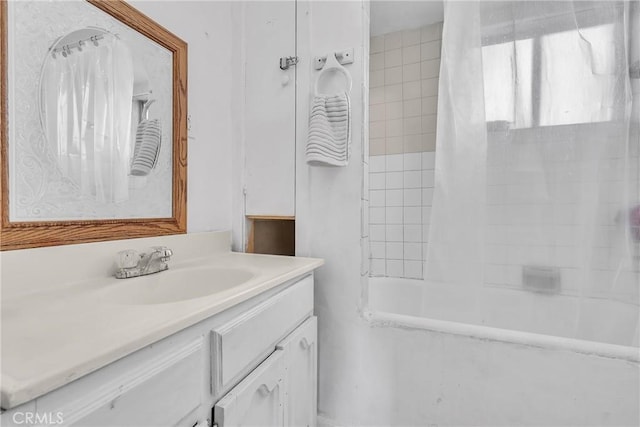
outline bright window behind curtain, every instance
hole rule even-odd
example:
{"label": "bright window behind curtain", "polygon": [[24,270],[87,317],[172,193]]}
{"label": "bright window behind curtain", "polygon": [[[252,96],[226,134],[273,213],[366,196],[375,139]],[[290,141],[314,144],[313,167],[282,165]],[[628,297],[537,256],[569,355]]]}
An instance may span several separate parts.
{"label": "bright window behind curtain", "polygon": [[611,121],[613,117],[613,110],[616,97],[615,89],[616,81],[616,51],[614,41],[614,24],[608,24],[583,29],[556,33],[543,36],[540,41],[541,70],[540,89],[540,126],[548,126]]}
{"label": "bright window behind curtain", "polygon": [[616,95],[616,56],[615,35],[616,25],[604,24],[575,30],[552,32],[518,40],[484,45],[482,51],[486,121],[495,127],[513,129],[613,121]]}
{"label": "bright window behind curtain", "polygon": [[513,128],[524,128],[532,126],[532,71],[533,39],[525,39],[512,42],[493,44],[482,47],[483,64],[483,73],[485,92],[485,113],[487,122],[503,122]]}

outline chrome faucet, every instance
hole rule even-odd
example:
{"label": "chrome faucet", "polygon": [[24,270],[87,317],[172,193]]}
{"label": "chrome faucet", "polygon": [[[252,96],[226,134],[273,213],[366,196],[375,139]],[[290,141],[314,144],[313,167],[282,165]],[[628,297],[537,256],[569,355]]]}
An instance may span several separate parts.
{"label": "chrome faucet", "polygon": [[168,269],[169,267],[167,263],[173,254],[169,248],[162,246],[156,246],[148,249],[146,252],[140,253],[134,250],[127,250],[119,252],[117,262],[118,268],[114,277],[121,279],[136,277],[160,272]]}

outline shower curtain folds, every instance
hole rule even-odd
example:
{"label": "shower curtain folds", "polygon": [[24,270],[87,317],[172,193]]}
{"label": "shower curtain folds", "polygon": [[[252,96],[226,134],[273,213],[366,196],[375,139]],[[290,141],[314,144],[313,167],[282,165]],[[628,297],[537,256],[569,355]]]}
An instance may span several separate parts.
{"label": "shower curtain folds", "polygon": [[[554,316],[556,298],[573,299],[579,308],[571,319],[556,311],[559,328],[572,330],[572,338],[588,339],[592,336],[624,335],[623,345],[638,345],[638,312],[640,293],[640,242],[634,238],[633,214],[640,204],[640,84],[630,71],[640,58],[640,8],[636,2],[518,2],[446,2],[440,71],[434,195],[424,273],[426,282],[465,287],[466,315],[481,321],[488,316],[485,294],[497,288],[529,296],[503,327],[518,330],[518,316]],[[624,304],[629,310],[608,311],[606,300]]]}

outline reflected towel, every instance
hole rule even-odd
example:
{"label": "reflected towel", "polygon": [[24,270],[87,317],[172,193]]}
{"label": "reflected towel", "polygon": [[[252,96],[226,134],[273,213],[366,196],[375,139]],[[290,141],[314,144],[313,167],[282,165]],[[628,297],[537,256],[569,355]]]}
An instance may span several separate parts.
{"label": "reflected towel", "polygon": [[145,120],[140,122],[137,128],[135,145],[131,168],[131,175],[138,176],[147,176],[151,171],[155,165],[161,145],[161,124],[159,119]]}
{"label": "reflected towel", "polygon": [[313,100],[310,114],[308,139],[306,150],[307,164],[323,164],[335,166],[347,166],[350,156],[350,119],[350,100],[347,92],[336,95],[316,95]]}

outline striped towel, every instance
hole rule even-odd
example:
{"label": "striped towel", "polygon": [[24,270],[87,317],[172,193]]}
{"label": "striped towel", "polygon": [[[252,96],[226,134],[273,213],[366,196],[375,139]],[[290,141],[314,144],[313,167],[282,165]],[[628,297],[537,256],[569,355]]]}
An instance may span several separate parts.
{"label": "striped towel", "polygon": [[160,148],[162,135],[160,119],[154,119],[152,120],[143,120],[139,123],[136,134],[136,138],[133,155],[130,174],[136,176],[147,176],[156,164]]}
{"label": "striped towel", "polygon": [[318,95],[314,96],[310,114],[308,139],[306,150],[307,163],[311,164],[339,166],[347,166],[350,156],[350,134],[351,122],[350,100],[347,92],[336,95]]}

